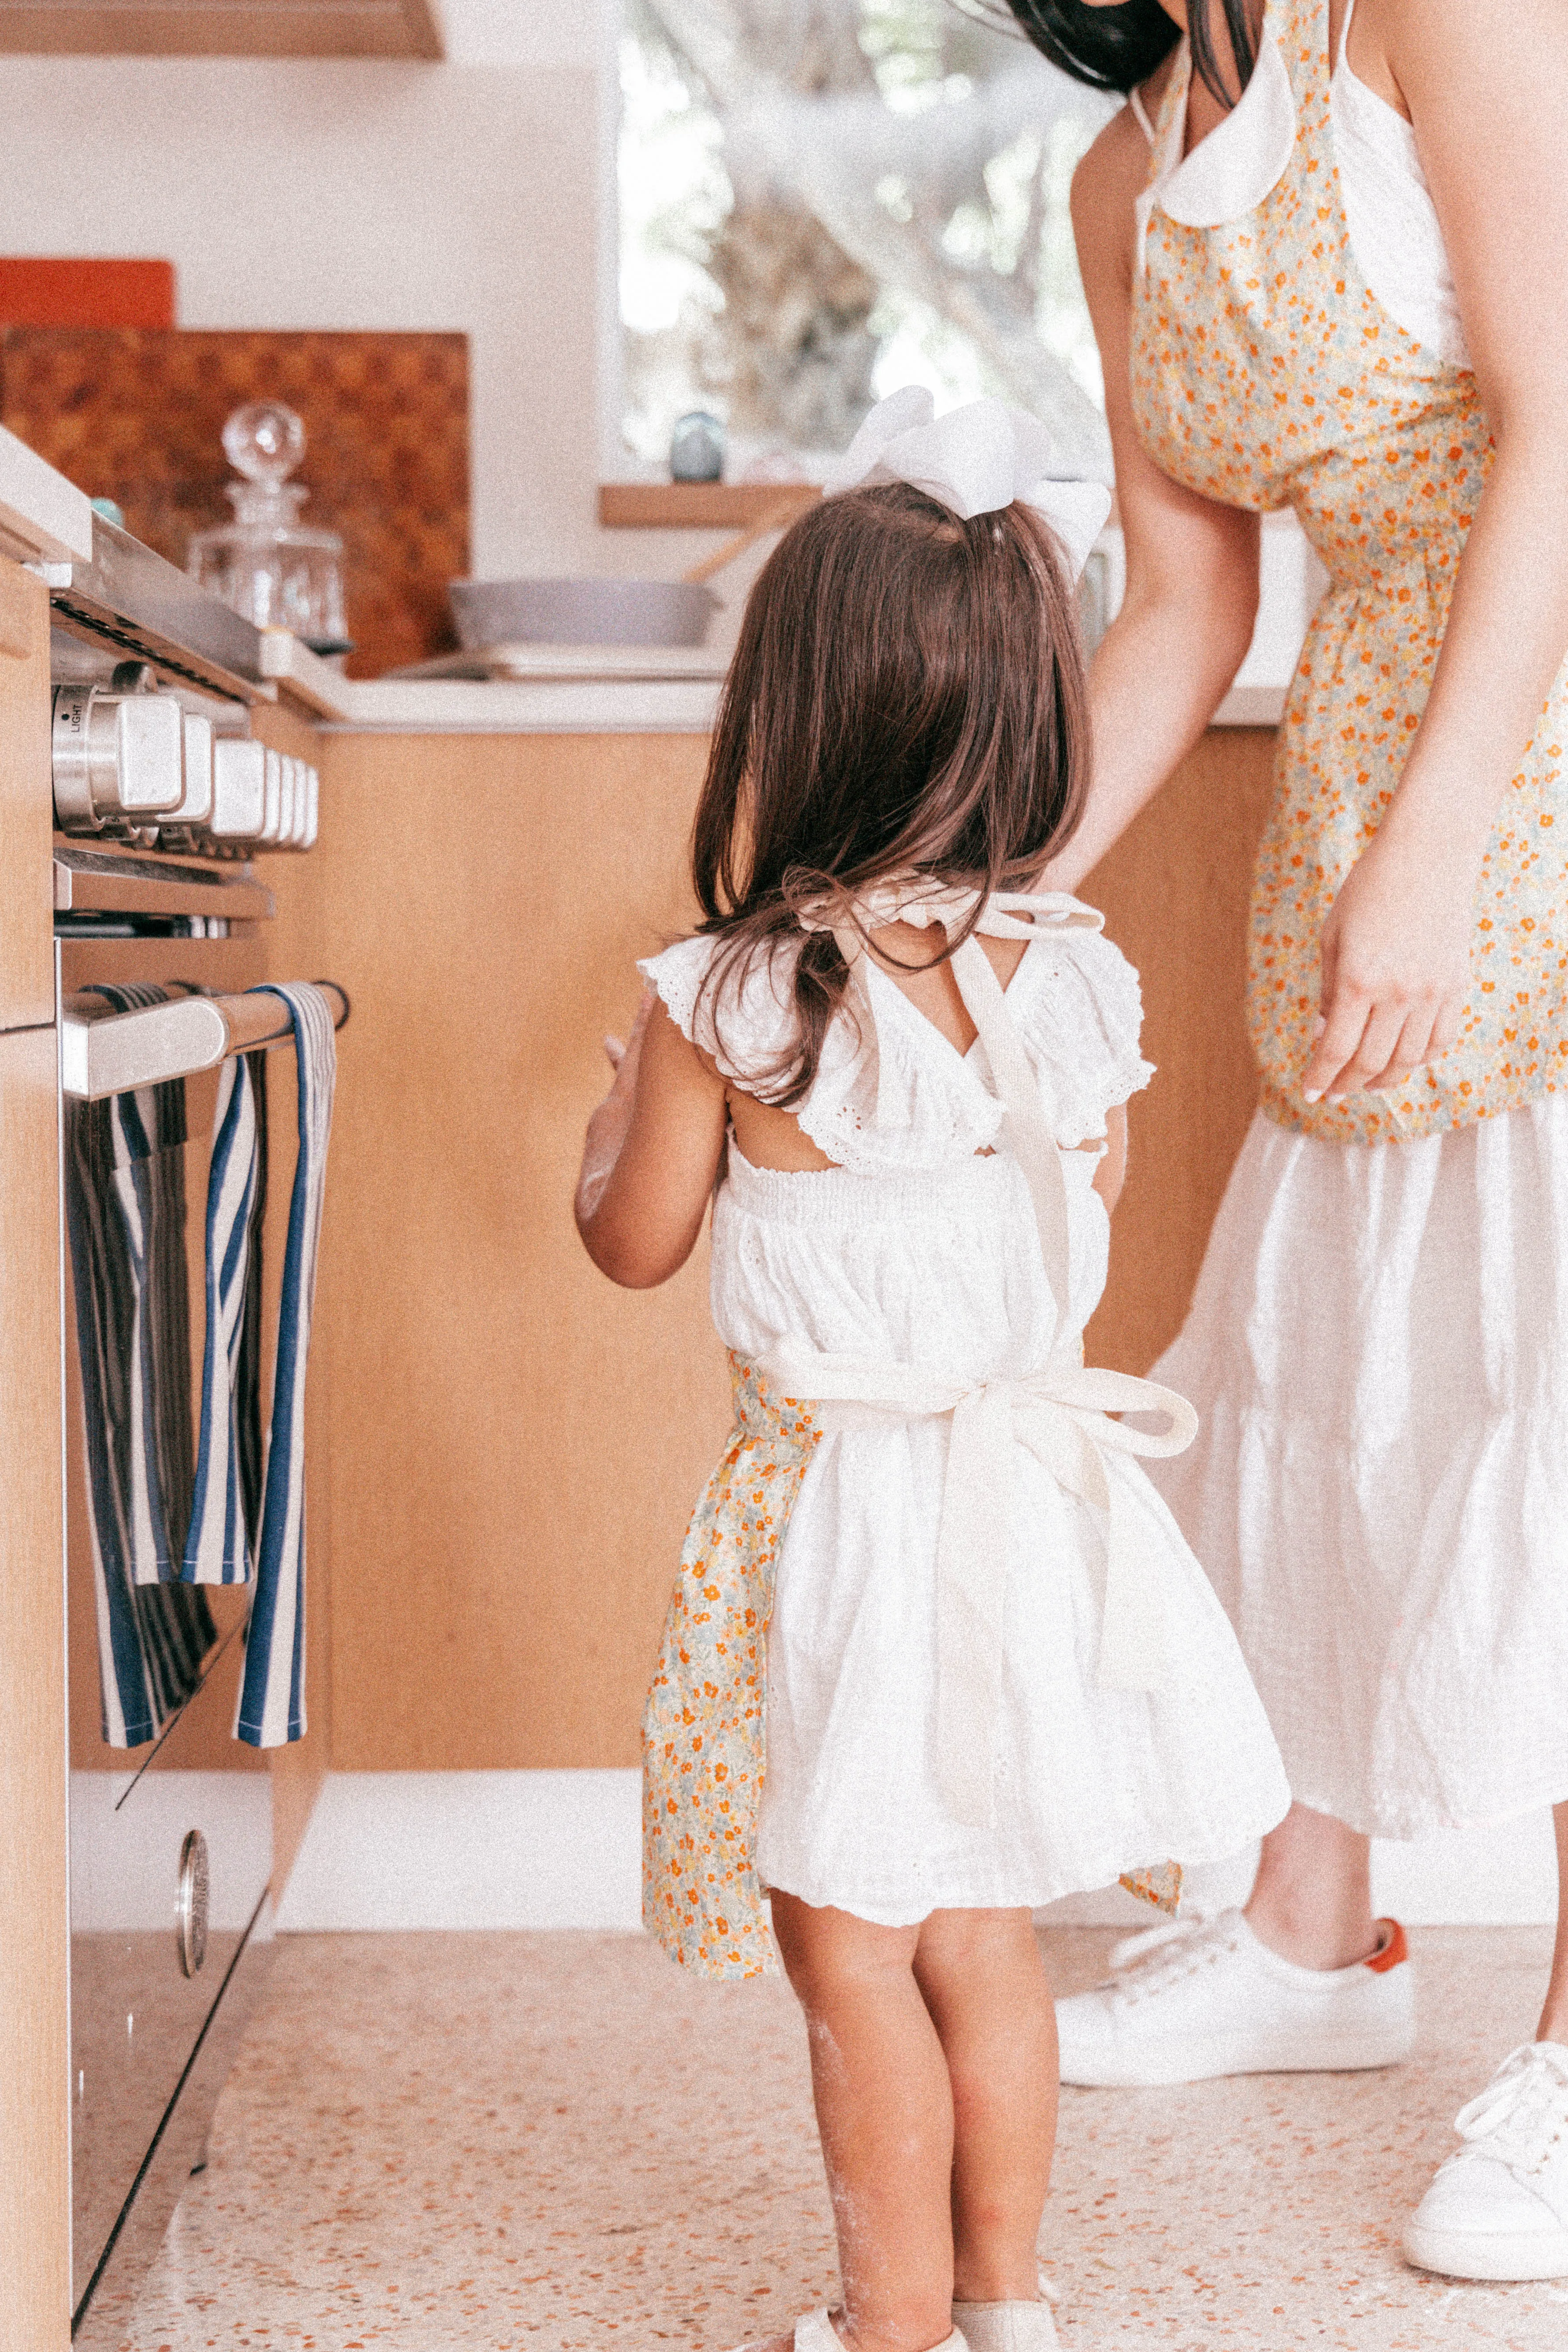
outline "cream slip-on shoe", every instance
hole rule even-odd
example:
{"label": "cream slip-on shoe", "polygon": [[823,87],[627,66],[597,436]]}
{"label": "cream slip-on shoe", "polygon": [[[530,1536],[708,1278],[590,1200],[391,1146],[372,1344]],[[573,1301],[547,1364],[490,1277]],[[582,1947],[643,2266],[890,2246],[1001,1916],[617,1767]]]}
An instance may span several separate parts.
{"label": "cream slip-on shoe", "polygon": [[[794,2333],[794,2352],[845,2352],[844,2344],[832,2325],[828,2311],[825,2308],[798,2319]],[[970,2352],[964,2337],[956,2326],[949,2336],[931,2352]],[[752,2347],[742,2347],[739,2352],[752,2352]]]}
{"label": "cream slip-on shoe", "polygon": [[983,2303],[955,2302],[952,2307],[953,2321],[971,2352],[1057,2352],[1059,2343],[1049,2302],[1042,2300]]}

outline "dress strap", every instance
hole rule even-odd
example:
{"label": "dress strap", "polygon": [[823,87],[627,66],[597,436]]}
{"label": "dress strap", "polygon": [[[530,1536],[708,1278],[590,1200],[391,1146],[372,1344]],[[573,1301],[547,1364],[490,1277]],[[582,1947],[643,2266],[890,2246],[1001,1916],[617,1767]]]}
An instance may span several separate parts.
{"label": "dress strap", "polygon": [[1135,120],[1142,130],[1149,145],[1152,147],[1155,141],[1155,131],[1154,125],[1148,113],[1140,90],[1134,87],[1128,92],[1128,103]]}
{"label": "dress strap", "polygon": [[1068,1208],[1064,1164],[1004,989],[974,934],[1029,940],[1047,929],[1103,929],[1102,915],[1063,893],[996,893],[984,899],[979,892],[913,876],[896,878],[847,902],[819,898],[796,910],[803,929],[831,929],[848,969],[858,1017],[876,1034],[876,1009],[864,976],[870,931],[900,921],[959,929],[974,917],[973,931],[952,951],[955,983],[984,1050],[1005,1115],[1008,1137],[1029,1187],[1046,1276],[1055,1306],[1058,1336],[1066,1334],[1069,1296]]}

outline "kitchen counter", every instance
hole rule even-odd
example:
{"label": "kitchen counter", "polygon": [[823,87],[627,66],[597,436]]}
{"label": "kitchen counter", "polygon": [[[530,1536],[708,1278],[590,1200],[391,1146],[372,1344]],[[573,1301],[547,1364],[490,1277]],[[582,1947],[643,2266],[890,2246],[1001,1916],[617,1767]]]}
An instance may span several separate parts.
{"label": "kitchen counter", "polygon": [[[269,666],[287,696],[305,704],[317,726],[328,733],[447,734],[706,734],[711,730],[723,674],[722,659],[705,661],[700,651],[674,656],[661,673],[645,651],[612,648],[512,648],[512,656],[528,655],[527,672],[501,680],[414,677],[356,681],[342,678],[290,639],[271,653]],[[1222,727],[1273,727],[1279,723],[1299,641],[1247,663],[1213,723]]]}

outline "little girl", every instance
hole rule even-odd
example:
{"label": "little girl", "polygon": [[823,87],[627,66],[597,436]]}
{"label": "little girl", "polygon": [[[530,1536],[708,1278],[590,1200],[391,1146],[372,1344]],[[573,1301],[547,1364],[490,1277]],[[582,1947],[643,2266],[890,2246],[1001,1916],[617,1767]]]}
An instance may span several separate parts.
{"label": "little girl", "polygon": [[1056,2024],[1030,1910],[1177,1855],[1189,1863],[1231,1854],[1279,1820],[1289,1798],[1278,1754],[1222,1610],[1134,1457],[1188,1444],[1196,1420],[1170,1391],[1082,1365],[1081,1331],[1102,1290],[1130,1093],[1144,1085],[1137,979],[1086,906],[1027,890],[1079,821],[1088,782],[1085,703],[1068,562],[1052,523],[1083,552],[1105,512],[1104,492],[1048,482],[1042,428],[989,401],[932,423],[928,395],[904,392],[872,412],[828,497],[789,530],[755,583],[724,695],[693,836],[700,930],[640,967],[652,986],[588,1136],[576,1215],[594,1262],[621,1285],[657,1285],[686,1262],[711,1198],[713,1317],[731,1354],[737,1425],[691,1525],[646,1721],[645,1919],[675,1958],[719,1977],[759,1973],[777,1946],[807,2018],[815,2095],[839,2241],[844,2308],[805,2317],[769,2352],[1031,2352],[1058,2341],[1036,2261],[1055,2132]]}

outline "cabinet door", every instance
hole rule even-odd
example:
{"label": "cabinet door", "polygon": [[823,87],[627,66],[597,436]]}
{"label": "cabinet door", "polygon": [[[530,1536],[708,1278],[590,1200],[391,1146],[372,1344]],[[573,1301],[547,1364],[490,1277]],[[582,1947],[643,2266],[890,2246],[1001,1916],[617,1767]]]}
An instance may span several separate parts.
{"label": "cabinet door", "polygon": [[0,2263],[7,2342],[31,2352],[62,2352],[68,2340],[68,2162],[65,1730],[62,1570],[58,1180],[55,1032],[52,1026],[0,1033],[0,1819],[5,1825],[0,1843]]}

